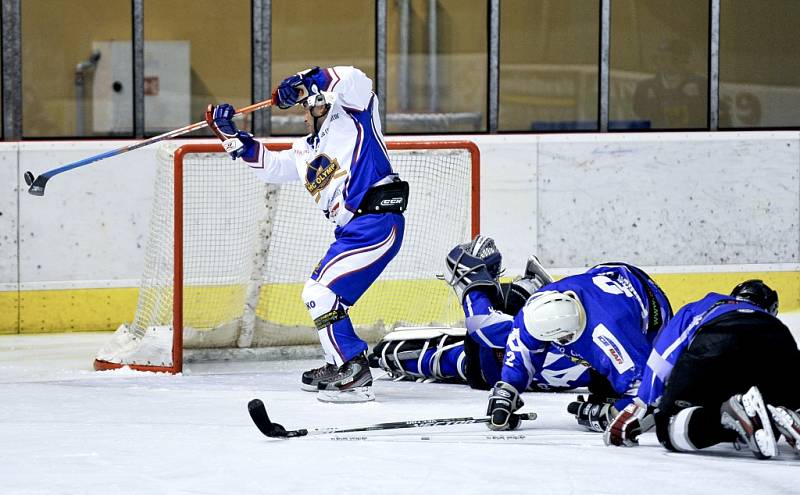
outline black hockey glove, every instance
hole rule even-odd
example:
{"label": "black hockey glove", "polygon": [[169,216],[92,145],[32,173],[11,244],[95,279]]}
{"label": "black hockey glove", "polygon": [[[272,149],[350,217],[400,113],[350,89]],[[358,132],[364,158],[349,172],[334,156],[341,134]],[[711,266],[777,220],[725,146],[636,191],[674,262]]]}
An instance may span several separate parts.
{"label": "black hockey glove", "polygon": [[514,386],[502,381],[498,381],[494,386],[491,392],[486,414],[491,417],[491,421],[487,424],[489,428],[496,431],[503,430],[513,430],[519,427],[521,421],[518,415],[512,414],[524,405],[524,402],[519,398],[519,394]]}
{"label": "black hockey glove", "polygon": [[595,397],[590,395],[587,401],[583,396],[579,394],[577,401],[569,403],[567,407],[568,412],[576,417],[578,424],[591,431],[604,433],[612,417],[611,409],[614,399],[604,399]]}

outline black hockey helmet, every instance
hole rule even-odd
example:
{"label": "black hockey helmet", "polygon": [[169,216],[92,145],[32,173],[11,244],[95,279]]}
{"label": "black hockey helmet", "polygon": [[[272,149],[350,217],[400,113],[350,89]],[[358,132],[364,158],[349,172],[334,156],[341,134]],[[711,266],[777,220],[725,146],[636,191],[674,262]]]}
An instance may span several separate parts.
{"label": "black hockey helmet", "polygon": [[731,292],[731,296],[748,301],[762,308],[773,315],[777,315],[778,309],[778,297],[777,292],[772,289],[761,280],[755,279],[751,279],[743,282],[737,285]]}

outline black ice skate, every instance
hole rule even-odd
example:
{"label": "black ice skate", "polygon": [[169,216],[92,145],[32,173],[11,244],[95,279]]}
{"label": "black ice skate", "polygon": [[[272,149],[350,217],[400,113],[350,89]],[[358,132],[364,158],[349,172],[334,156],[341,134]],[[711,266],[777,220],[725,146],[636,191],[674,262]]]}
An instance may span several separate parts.
{"label": "black ice skate", "polygon": [[778,430],[785,438],[787,442],[793,449],[796,454],[800,455],[800,415],[798,412],[782,406],[777,406],[767,405],[770,415],[775,426]]}
{"label": "black ice skate", "polygon": [[374,394],[372,390],[372,377],[366,356],[362,354],[342,364],[332,378],[325,381],[320,381],[318,387],[318,400],[325,402],[365,402],[374,400]]}
{"label": "black ice skate", "polygon": [[749,447],[755,457],[762,459],[769,459],[777,454],[776,442],[773,433],[770,418],[758,388],[753,386],[744,394],[737,394],[722,404],[720,409],[721,415],[721,424],[726,428],[737,432],[741,441]]}
{"label": "black ice skate", "polygon": [[338,367],[334,364],[327,363],[321,367],[303,372],[301,380],[301,390],[315,392],[317,391],[320,381],[327,380],[333,377],[338,371]]}

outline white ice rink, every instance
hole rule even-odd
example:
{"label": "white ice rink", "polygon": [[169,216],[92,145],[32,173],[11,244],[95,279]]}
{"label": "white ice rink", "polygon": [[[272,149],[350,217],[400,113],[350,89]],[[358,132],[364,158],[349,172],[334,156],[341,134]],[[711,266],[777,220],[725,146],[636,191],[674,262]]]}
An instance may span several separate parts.
{"label": "white ice rink", "polygon": [[[456,385],[396,383],[382,378],[375,383],[377,401],[365,404],[325,404],[297,388],[301,371],[318,363],[306,361],[189,364],[183,375],[171,376],[126,371],[91,372],[92,357],[110,333],[15,336],[0,336],[0,494],[350,494],[583,494],[678,495],[701,494],[800,494],[800,461],[781,440],[779,457],[759,462],[748,452],[721,445],[697,455],[670,453],[657,444],[654,432],[642,435],[640,447],[629,449],[604,447],[601,435],[582,431],[566,412],[566,405],[576,394],[525,394],[526,410],[538,412],[540,419],[526,424],[509,439],[492,439],[484,425],[411,429],[369,434],[366,440],[333,440],[326,436],[274,441],[261,435],[248,416],[246,405],[251,398],[262,398],[273,420],[291,429],[316,426],[354,426],[379,422],[484,414],[487,393]],[[783,318],[798,334],[800,314]]]}

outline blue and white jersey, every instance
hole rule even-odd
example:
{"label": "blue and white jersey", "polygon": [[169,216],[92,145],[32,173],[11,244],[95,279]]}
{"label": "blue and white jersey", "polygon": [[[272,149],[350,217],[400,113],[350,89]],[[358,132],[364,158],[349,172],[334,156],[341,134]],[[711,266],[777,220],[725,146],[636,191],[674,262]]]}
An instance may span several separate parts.
{"label": "blue and white jersey", "polygon": [[[481,289],[468,291],[463,303],[466,328],[472,339],[480,345],[479,357],[481,370],[486,382],[491,386],[501,379],[502,364],[497,356],[498,352],[502,353],[507,347],[513,328],[513,317],[494,309],[490,298]],[[569,389],[588,386],[590,377],[588,369],[584,364],[575,362],[550,345],[540,367],[534,371],[527,386],[535,390]]]}
{"label": "blue and white jersey", "polygon": [[368,189],[393,174],[381,128],[377,97],[372,90],[372,81],[361,71],[353,67],[334,67],[321,70],[323,83],[319,85],[319,90],[335,94],[334,99],[317,135],[311,134],[295,141],[291,150],[262,153],[259,161],[249,165],[264,182],[281,183],[300,179],[320,209],[328,219],[340,226],[347,224],[353,216]]}
{"label": "blue and white jersey", "polygon": [[749,313],[759,312],[769,314],[761,308],[746,301],[737,299],[731,296],[714,293],[709,293],[701,300],[688,304],[680,309],[656,337],[647,362],[638,396],[648,405],[657,406],[664,392],[665,384],[674,366],[681,355],[689,346],[699,330],[721,316],[734,312]]}
{"label": "blue and white jersey", "polygon": [[[573,291],[581,302],[586,313],[586,328],[576,341],[566,345],[538,340],[527,331],[524,320],[525,306],[513,319],[513,329],[509,338],[501,379],[521,390],[525,389],[536,374],[543,368],[549,349],[554,348],[575,362],[585,364],[607,378],[616,392],[625,396],[623,401],[629,401],[636,396],[651,346],[647,335],[648,329],[653,330],[648,313],[648,296],[643,284],[627,265],[600,265],[589,270],[585,273],[568,277],[542,287],[539,291]],[[670,310],[659,317],[665,321],[672,315]],[[618,401],[617,407],[625,405]]]}

